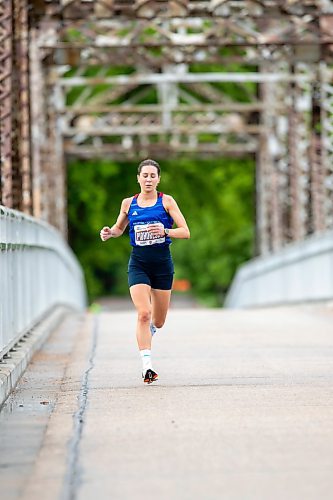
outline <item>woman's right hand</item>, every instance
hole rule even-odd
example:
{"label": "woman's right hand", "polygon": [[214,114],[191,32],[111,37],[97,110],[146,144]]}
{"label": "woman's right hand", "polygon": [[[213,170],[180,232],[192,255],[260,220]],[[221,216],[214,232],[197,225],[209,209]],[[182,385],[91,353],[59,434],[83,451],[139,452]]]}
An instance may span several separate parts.
{"label": "woman's right hand", "polygon": [[112,231],[110,227],[106,226],[100,231],[100,236],[103,242],[104,241],[105,241],[112,237]]}

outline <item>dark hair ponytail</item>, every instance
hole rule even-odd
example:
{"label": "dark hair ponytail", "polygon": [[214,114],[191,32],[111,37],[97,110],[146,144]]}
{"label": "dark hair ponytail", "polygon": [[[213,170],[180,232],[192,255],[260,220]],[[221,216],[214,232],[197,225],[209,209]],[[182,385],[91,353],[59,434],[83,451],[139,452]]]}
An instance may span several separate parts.
{"label": "dark hair ponytail", "polygon": [[138,169],[138,175],[140,175],[141,171],[144,166],[152,166],[156,168],[158,172],[158,176],[160,176],[161,169],[159,163],[151,159],[145,159],[139,164]]}

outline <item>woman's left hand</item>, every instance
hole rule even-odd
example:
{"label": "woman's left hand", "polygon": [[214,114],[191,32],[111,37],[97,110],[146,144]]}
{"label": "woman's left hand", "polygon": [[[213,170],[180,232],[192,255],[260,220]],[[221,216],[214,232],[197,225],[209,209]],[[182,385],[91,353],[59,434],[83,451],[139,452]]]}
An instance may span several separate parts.
{"label": "woman's left hand", "polygon": [[157,223],[153,224],[149,224],[148,229],[149,233],[151,233],[155,235],[155,236],[162,237],[165,235],[164,229],[164,225],[161,223]]}

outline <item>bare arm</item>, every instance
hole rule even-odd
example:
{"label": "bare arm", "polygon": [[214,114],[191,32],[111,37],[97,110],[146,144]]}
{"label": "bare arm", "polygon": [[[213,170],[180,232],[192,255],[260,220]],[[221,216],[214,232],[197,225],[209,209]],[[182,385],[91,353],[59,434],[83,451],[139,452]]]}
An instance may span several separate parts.
{"label": "bare arm", "polygon": [[[169,236],[173,238],[184,239],[190,239],[190,232],[185,219],[178,206],[176,202],[172,197],[168,195],[164,195],[163,200],[163,206],[173,219],[178,228],[169,229]],[[165,236],[163,224],[158,223],[149,225],[149,232],[150,232],[158,236]]]}
{"label": "bare arm", "polygon": [[117,219],[115,224],[111,228],[107,226],[103,227],[103,228],[100,232],[100,236],[103,242],[112,237],[114,238],[122,235],[128,224],[128,218],[127,214],[132,198],[127,198],[122,201],[121,205],[120,212]]}
{"label": "bare arm", "polygon": [[166,202],[165,207],[176,224],[177,228],[170,229],[169,236],[173,238],[186,239],[190,239],[190,231],[188,227],[187,223],[175,200],[170,196],[166,195]]}

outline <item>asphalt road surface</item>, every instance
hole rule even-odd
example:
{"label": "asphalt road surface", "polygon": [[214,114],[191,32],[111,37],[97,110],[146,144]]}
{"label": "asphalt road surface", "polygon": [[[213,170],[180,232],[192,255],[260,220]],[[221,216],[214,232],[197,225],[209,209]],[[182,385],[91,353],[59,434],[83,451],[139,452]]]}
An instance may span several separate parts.
{"label": "asphalt road surface", "polygon": [[141,362],[135,342],[135,314],[131,310],[68,317],[35,356],[16,389],[6,402],[0,414],[0,499],[111,500],[328,500],[333,498],[333,308],[328,305],[246,311],[191,309],[172,309],[166,326],[155,335],[153,342],[153,364],[160,380],[149,386],[142,384]]}

